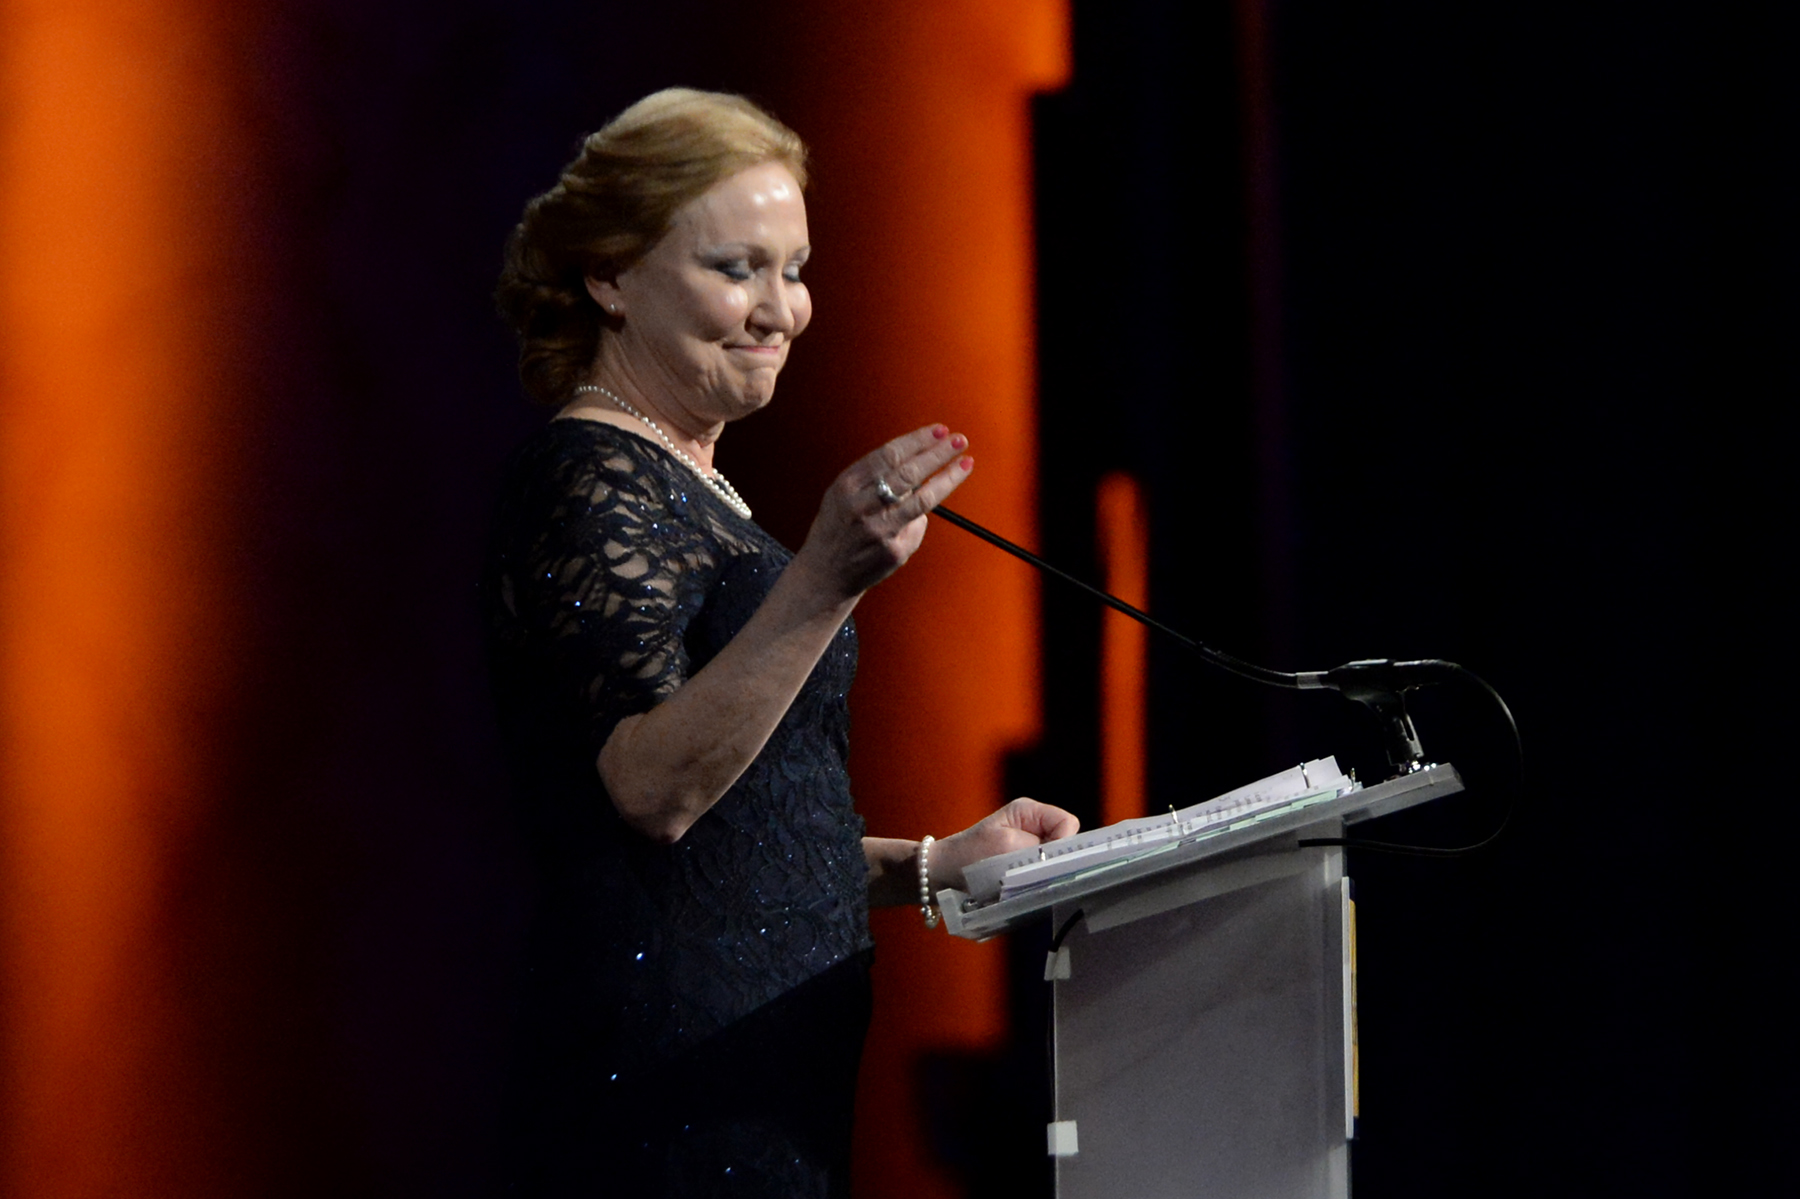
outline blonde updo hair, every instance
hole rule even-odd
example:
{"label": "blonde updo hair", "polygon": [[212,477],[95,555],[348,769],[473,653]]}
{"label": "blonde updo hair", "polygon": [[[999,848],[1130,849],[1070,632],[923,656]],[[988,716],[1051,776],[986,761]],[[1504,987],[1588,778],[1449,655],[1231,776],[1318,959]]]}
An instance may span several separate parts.
{"label": "blonde updo hair", "polygon": [[495,302],[520,341],[519,373],[526,391],[541,403],[562,405],[590,366],[609,320],[586,290],[586,277],[612,278],[635,263],[666,234],[677,211],[727,177],[770,161],[784,165],[805,188],[807,149],[797,134],[752,102],[736,95],[672,87],[643,98],[589,137],[553,188],[529,201],[508,242]]}

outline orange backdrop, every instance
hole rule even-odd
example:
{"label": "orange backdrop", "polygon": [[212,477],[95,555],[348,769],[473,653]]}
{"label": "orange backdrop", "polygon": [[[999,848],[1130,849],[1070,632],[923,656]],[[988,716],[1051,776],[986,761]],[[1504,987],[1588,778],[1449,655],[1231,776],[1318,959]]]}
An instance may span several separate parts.
{"label": "orange backdrop", "polygon": [[10,0],[0,12],[0,379],[0,621],[0,833],[5,1021],[0,1126],[0,1191],[16,1196],[219,1194],[241,1148],[170,951],[172,898],[188,883],[189,852],[212,807],[235,644],[221,568],[207,547],[223,536],[230,485],[210,464],[230,458],[220,418],[236,397],[220,346],[232,276],[246,265],[232,196],[208,185],[244,148],[233,126],[227,32],[207,0]]}
{"label": "orange backdrop", "polygon": [[[898,432],[938,419],[970,435],[977,468],[951,504],[976,521],[1029,542],[1035,527],[1036,469],[1029,96],[1066,81],[1070,51],[1066,0],[929,0],[873,5],[806,3],[789,17],[791,75],[772,80],[766,97],[814,148],[818,176],[809,197],[816,318],[768,415],[745,425],[741,446],[720,449],[723,464],[811,459],[827,470],[790,493],[810,504],[837,468]],[[939,521],[914,560],[858,607],[865,653],[853,698],[853,784],[872,833],[908,837],[964,828],[1002,800],[1003,755],[1036,739],[1039,714],[1037,579],[1029,569]],[[925,931],[915,909],[877,913],[876,1014],[858,1100],[857,1184],[860,1195],[951,1195],[953,1181],[935,1168],[923,1134],[914,1065],[921,1049],[990,1050],[1004,1038],[1007,1021],[1003,955],[995,945],[973,945]]]}
{"label": "orange backdrop", "polygon": [[[268,648],[235,623],[233,500],[254,482],[233,469],[261,421],[239,310],[283,285],[258,273],[257,156],[277,153],[233,123],[254,67],[221,4],[204,0],[6,0],[0,7],[0,837],[0,985],[5,1005],[0,1081],[0,1191],[24,1196],[273,1194],[296,1155],[355,1160],[355,1146],[311,1143],[273,1117],[266,1096],[314,1045],[318,1023],[258,1006],[271,959],[233,946],[284,934],[255,913],[298,900],[275,890],[297,872],[230,858],[214,828],[256,798],[234,782],[234,708]],[[721,450],[721,462],[791,540],[831,474],[870,446],[929,420],[969,433],[978,467],[955,506],[1024,541],[1036,521],[1028,96],[1067,77],[1069,28],[1065,0],[934,0],[847,5],[808,0],[784,11],[759,93],[814,143],[815,320],[775,408]],[[854,699],[856,788],[872,832],[900,836],[954,832],[1000,802],[1002,754],[1035,738],[1038,716],[1036,580],[1024,569],[940,522],[915,562],[862,605],[866,660]],[[920,1050],[993,1047],[1006,1033],[1001,954],[924,931],[911,909],[879,915],[878,1007],[859,1106],[858,1185],[862,1195],[952,1195],[923,1141],[912,1069]],[[235,880],[200,902],[201,880]]]}

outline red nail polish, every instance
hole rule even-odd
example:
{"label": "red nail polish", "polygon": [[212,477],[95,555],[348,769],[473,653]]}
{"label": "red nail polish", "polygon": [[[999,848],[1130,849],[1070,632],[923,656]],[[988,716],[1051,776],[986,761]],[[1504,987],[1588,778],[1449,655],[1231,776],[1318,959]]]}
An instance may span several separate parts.
{"label": "red nail polish", "polygon": [[951,441],[952,447],[957,450],[961,450],[967,447],[968,442],[965,436],[958,434]]}
{"label": "red nail polish", "polygon": [[959,463],[960,468],[966,472],[972,470],[974,460],[972,456],[964,456]]}
{"label": "red nail polish", "polygon": [[936,439],[942,439],[949,434],[949,429],[945,426],[940,424],[933,427],[932,434]]}

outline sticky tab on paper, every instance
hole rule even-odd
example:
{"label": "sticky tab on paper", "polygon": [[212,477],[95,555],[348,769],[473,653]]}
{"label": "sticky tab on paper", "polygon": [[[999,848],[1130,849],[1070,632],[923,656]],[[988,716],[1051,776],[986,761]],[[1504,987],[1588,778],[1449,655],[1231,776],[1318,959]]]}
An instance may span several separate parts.
{"label": "sticky tab on paper", "polygon": [[1069,950],[1065,945],[1047,954],[1044,976],[1046,981],[1069,980],[1071,975]]}
{"label": "sticky tab on paper", "polygon": [[1059,1157],[1075,1156],[1078,1152],[1077,1121],[1054,1121],[1047,1125],[1048,1152],[1050,1156]]}

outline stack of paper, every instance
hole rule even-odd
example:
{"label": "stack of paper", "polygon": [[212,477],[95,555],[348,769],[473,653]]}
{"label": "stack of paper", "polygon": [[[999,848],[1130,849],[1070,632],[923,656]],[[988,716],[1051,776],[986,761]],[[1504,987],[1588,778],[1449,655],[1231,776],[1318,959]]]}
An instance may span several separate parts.
{"label": "stack of paper", "polygon": [[1308,762],[1204,802],[1162,815],[1129,820],[1042,846],[985,859],[964,870],[969,895],[979,903],[1007,897],[1079,873],[1115,865],[1330,799],[1357,789],[1360,784],[1340,771],[1333,756]]}

